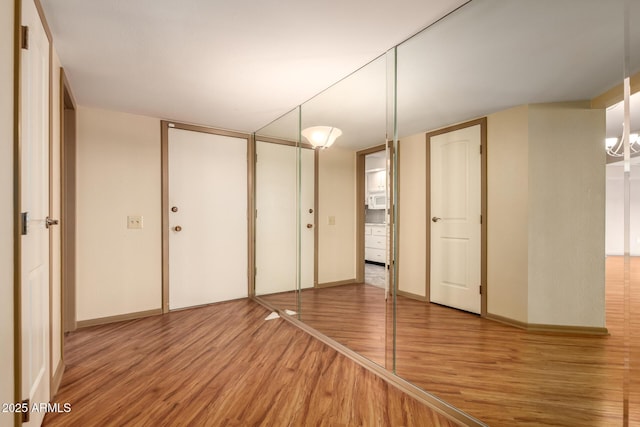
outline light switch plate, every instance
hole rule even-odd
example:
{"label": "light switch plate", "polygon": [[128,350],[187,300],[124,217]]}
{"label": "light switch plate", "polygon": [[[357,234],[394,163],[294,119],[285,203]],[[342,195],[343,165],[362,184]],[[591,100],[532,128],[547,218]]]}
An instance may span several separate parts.
{"label": "light switch plate", "polygon": [[127,217],[127,228],[130,229],[142,229],[143,227],[143,217],[139,215],[131,215]]}
{"label": "light switch plate", "polygon": [[335,216],[329,216],[328,219],[328,225],[334,225],[336,224],[335,220]]}

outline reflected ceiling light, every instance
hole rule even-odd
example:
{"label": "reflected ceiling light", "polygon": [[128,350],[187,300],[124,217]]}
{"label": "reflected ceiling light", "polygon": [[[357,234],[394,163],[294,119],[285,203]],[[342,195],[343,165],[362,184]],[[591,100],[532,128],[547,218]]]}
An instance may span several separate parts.
{"label": "reflected ceiling light", "polygon": [[[605,143],[607,151],[607,154],[613,157],[624,157],[624,142],[623,137],[620,138],[612,137],[605,139]],[[629,140],[630,154],[635,154],[640,152],[640,139],[638,133],[631,133],[629,136]]]}
{"label": "reflected ceiling light", "polygon": [[332,145],[338,137],[342,135],[342,131],[337,128],[329,126],[313,126],[302,130],[301,133],[309,142],[314,148],[324,149]]}

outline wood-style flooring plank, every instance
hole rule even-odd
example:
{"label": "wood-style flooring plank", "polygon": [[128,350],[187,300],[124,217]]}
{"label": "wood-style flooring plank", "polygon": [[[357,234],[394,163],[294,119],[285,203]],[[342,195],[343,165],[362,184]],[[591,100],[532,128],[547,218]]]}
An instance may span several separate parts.
{"label": "wood-style flooring plank", "polygon": [[44,426],[366,426],[452,426],[456,424],[401,392],[339,353],[282,319],[264,321],[269,311],[253,301],[239,300],[154,317],[78,330],[66,338],[66,370],[55,402],[71,404],[71,413],[50,413],[45,417]]}
{"label": "wood-style flooring plank", "polygon": [[[640,425],[640,257],[632,258],[631,270],[629,312],[624,309],[624,280],[621,257],[608,257],[606,275],[606,322],[610,336],[584,336],[528,332],[457,310],[401,297],[397,298],[396,351],[396,374],[492,426],[623,426],[624,380],[628,379],[629,425]],[[315,329],[392,371],[392,335],[390,302],[385,303],[383,290],[370,286],[360,284],[332,288],[301,291],[300,318]],[[289,301],[291,296],[271,295],[263,298],[278,308]],[[630,369],[625,368],[625,357],[630,361]],[[625,317],[630,327],[625,330]]]}

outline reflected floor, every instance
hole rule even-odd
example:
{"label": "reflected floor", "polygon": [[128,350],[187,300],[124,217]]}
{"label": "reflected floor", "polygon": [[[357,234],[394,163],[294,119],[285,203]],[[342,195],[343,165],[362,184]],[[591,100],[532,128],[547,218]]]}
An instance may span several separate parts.
{"label": "reflected floor", "polygon": [[[624,333],[622,262],[621,257],[608,257],[607,262],[607,325],[610,336],[559,335],[528,332],[463,312],[398,296],[397,351],[396,358],[397,374],[492,426],[530,425],[601,426],[623,425],[623,390],[625,346]],[[362,284],[322,289],[310,289],[302,292],[301,317],[307,324],[379,364],[384,365],[386,333],[385,320],[387,309],[383,289]],[[640,375],[633,369],[628,392],[631,425],[640,425]],[[640,358],[640,319],[630,319],[630,358],[632,367]],[[640,313],[640,289],[633,288],[630,313]],[[279,302],[290,303],[289,299],[283,294],[263,298],[280,308]],[[640,259],[636,258],[633,265],[632,283],[640,283]]]}
{"label": "reflected floor", "polygon": [[[353,284],[329,288],[317,289],[306,289],[301,292],[300,318],[308,325],[368,358],[378,364],[384,366],[385,360],[385,328],[386,304],[384,298],[384,289],[375,286],[362,284]],[[260,297],[265,301],[280,309],[294,309],[296,303],[289,292]]]}
{"label": "reflected floor", "polygon": [[383,265],[379,265],[370,263],[365,263],[365,283],[371,285],[378,287],[385,288],[386,277],[385,273],[387,268]]}

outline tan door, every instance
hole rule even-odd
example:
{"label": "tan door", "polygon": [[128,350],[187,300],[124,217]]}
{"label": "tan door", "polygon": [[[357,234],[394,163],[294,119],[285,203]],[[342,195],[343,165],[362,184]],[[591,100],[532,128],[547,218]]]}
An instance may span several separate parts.
{"label": "tan door", "polygon": [[[21,50],[21,150],[20,167],[22,227],[21,248],[21,299],[22,364],[21,368],[22,398],[33,404],[49,402],[49,337],[50,331],[49,316],[49,233],[46,223],[49,205],[49,43],[33,0],[24,0],[22,4],[22,25],[29,28],[29,48]],[[36,411],[30,414],[30,421],[24,426],[40,426],[45,413]]]}
{"label": "tan door", "polygon": [[481,151],[481,128],[479,124],[430,137],[431,221],[430,301],[475,313],[481,313]]}

